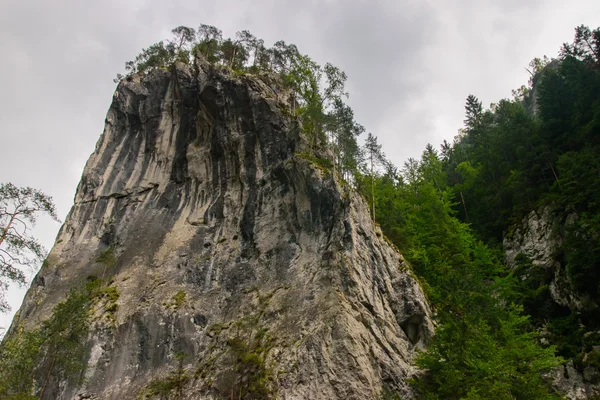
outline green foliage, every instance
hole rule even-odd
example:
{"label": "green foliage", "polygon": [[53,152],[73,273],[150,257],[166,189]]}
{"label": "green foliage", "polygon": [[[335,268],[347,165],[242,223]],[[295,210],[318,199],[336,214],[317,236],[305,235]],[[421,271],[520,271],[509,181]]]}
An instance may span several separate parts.
{"label": "green foliage", "polygon": [[221,332],[230,328],[230,324],[214,323],[208,327],[207,332],[209,332],[214,335],[218,336]]}
{"label": "green foliage", "polygon": [[[548,399],[555,398],[541,378],[541,372],[560,363],[561,359],[554,357],[554,347],[543,348],[539,345],[528,316],[524,315],[522,306],[518,305],[522,295],[513,296],[521,283],[503,267],[501,254],[477,239],[469,226],[458,219],[453,200],[455,192],[448,184],[443,162],[432,147],[428,146],[420,160],[408,160],[400,177],[391,171],[384,175],[376,175],[374,189],[376,205],[382,230],[403,252],[416,274],[424,281],[428,297],[436,309],[440,325],[427,351],[420,355],[416,363],[428,372],[414,384],[425,398],[459,399],[464,398]],[[372,188],[362,186],[362,179],[359,185],[366,196]]]}
{"label": "green foliage", "polygon": [[208,327],[207,334],[213,341],[209,348],[218,348],[219,343],[225,343],[228,351],[222,352],[218,350],[201,360],[195,373],[195,377],[202,379],[205,385],[211,387],[225,398],[243,399],[247,400],[256,399],[269,399],[274,398],[274,376],[272,364],[273,360],[268,361],[268,356],[278,341],[270,333],[268,326],[262,325],[261,320],[266,316],[270,301],[279,288],[262,293],[255,287],[250,287],[243,290],[246,295],[253,294],[251,304],[242,318],[226,323],[214,323]]}
{"label": "green foliage", "polygon": [[0,395],[1,398],[10,399],[20,399],[35,398],[32,393],[34,382],[32,376],[32,372],[38,367],[38,360],[40,353],[40,348],[45,340],[40,331],[24,331],[22,327],[18,327],[16,332],[4,341],[0,350]]}
{"label": "green foliage", "polygon": [[598,289],[600,288],[600,241],[598,235],[600,231],[600,212],[593,215],[582,213],[576,221],[568,227],[563,245],[564,257],[567,271],[572,287],[576,292],[588,294],[591,300],[596,306],[600,305],[600,293]]}
{"label": "green foliage", "polygon": [[102,274],[101,279],[105,279],[106,273],[113,269],[116,265],[117,261],[115,248],[113,246],[109,246],[97,257],[95,261],[103,265],[103,270]]}
{"label": "green foliage", "polygon": [[107,286],[101,284],[102,280],[98,280],[99,285],[98,288],[94,289],[94,295],[93,302],[96,307],[101,307],[102,314],[100,315],[99,319],[111,326],[116,324],[115,315],[118,309],[118,301],[120,294],[116,286],[111,285]]}
{"label": "green foliage", "polygon": [[83,291],[71,291],[64,302],[58,304],[54,309],[50,318],[42,324],[42,333],[46,340],[44,344],[45,352],[44,368],[48,375],[53,375],[62,380],[67,380],[76,384],[81,383],[86,365],[87,349],[86,342],[89,325],[89,315],[92,293]]}
{"label": "green foliage", "polygon": [[596,349],[593,349],[586,357],[584,361],[585,361],[586,365],[588,365],[600,370],[600,351]]}
{"label": "green foliage", "polygon": [[108,247],[96,258],[96,262],[103,264],[105,267],[110,268],[114,267],[116,265],[116,261],[115,250],[113,247]]}
{"label": "green foliage", "polygon": [[340,177],[346,181],[349,181],[354,172],[357,171],[360,164],[363,158],[363,152],[357,142],[357,138],[364,132],[363,126],[357,123],[354,118],[354,114],[352,109],[344,103],[340,98],[333,100],[332,111],[329,115],[327,130],[332,133],[332,141],[331,145],[333,148],[335,164],[339,172]]}
{"label": "green foliage", "polygon": [[377,142],[377,137],[369,133],[366,140],[365,145],[365,153],[367,161],[370,167],[371,185],[371,199],[372,217],[373,221],[376,221],[375,192],[374,194],[375,176],[375,168],[377,165],[385,163],[385,157],[382,151],[382,146]]}
{"label": "green foliage", "polygon": [[380,400],[402,400],[402,397],[397,393],[392,390],[389,389],[384,387],[384,388],[380,397]]}
{"label": "green foliage", "polygon": [[108,302],[113,303],[117,301],[120,295],[118,289],[114,286],[107,286],[105,287],[99,291],[99,294],[103,296]]}
{"label": "green foliage", "polygon": [[579,316],[570,312],[566,312],[561,315],[552,315],[546,327],[549,332],[549,340],[556,345],[557,351],[561,356],[573,359],[577,365],[581,365],[582,353],[582,342],[585,332],[581,324]]}
{"label": "green foliage", "polygon": [[526,316],[521,316],[519,308],[511,310],[493,327],[484,320],[470,318],[449,320],[438,329],[435,339],[428,351],[419,357],[417,364],[428,371],[426,378],[417,382],[417,387],[422,394],[434,392],[439,398],[450,399],[474,398],[487,399],[559,399],[560,397],[549,392],[539,373],[557,365],[559,360],[553,357],[553,348],[541,349],[534,339],[534,335],[524,330],[528,322]]}
{"label": "green foliage", "polygon": [[134,61],[130,61],[126,63],[126,70],[132,73],[145,73],[157,69],[164,68],[173,63],[178,59],[176,49],[171,43],[166,44],[162,41],[152,45],[145,49],[136,57]]}
{"label": "green foliage", "polygon": [[90,276],[84,288],[70,291],[64,301],[59,303],[53,308],[51,316],[41,324],[39,328],[32,330],[26,330],[19,328],[4,341],[0,353],[0,398],[25,399],[35,395],[41,398],[47,387],[51,377],[77,385],[81,384],[87,363],[88,354],[87,339],[90,322],[90,312],[94,304],[103,299],[115,308],[107,311],[115,313],[118,291],[113,287],[105,287],[100,279]]}
{"label": "green foliage", "polygon": [[222,32],[213,26],[202,24],[198,28],[196,37],[200,40],[193,46],[192,55],[196,56],[200,54],[208,61],[213,63],[219,61],[219,51],[221,46],[220,44],[222,40]]}
{"label": "green foliage", "polygon": [[39,190],[28,187],[22,188],[17,187],[10,183],[0,185],[0,312],[5,312],[11,310],[5,299],[5,293],[10,283],[16,283],[23,286],[26,282],[26,276],[23,270],[28,268],[33,269],[39,266],[46,257],[46,251],[36,238],[31,235],[30,230],[34,226],[39,215],[48,215],[55,221],[60,222],[57,217],[55,207],[52,198]]}
{"label": "green foliage", "polygon": [[300,158],[306,160],[310,162],[326,173],[329,173],[333,165],[329,159],[313,155],[307,152],[299,152],[295,154]]}
{"label": "green foliage", "polygon": [[174,36],[174,40],[172,42],[175,47],[180,51],[189,47],[196,40],[196,34],[195,29],[183,26],[178,27],[173,29],[172,32]]}
{"label": "green foliage", "polygon": [[512,273],[516,279],[512,280],[514,287],[508,290],[513,290],[507,295],[514,301],[523,305],[525,313],[531,316],[536,325],[540,325],[548,318],[553,315],[558,311],[557,306],[552,299],[550,292],[549,284],[552,278],[552,271],[534,265],[529,257],[520,252],[515,259],[515,266]]}
{"label": "green foliage", "polygon": [[589,27],[582,25],[576,28],[574,42],[570,44],[565,43],[561,50],[561,55],[564,57],[572,57],[591,65],[600,65],[600,28],[591,31]]}
{"label": "green foliage", "polygon": [[[208,62],[228,68],[234,76],[260,75],[279,85],[283,93],[290,93],[289,108],[284,113],[297,118],[309,145],[310,152],[327,149],[332,153],[331,164],[347,181],[358,168],[361,158],[357,138],[365,129],[356,122],[351,108],[342,101],[349,95],[345,90],[346,74],[330,63],[321,66],[309,57],[300,53],[295,45],[279,41],[270,48],[266,47],[263,40],[256,37],[246,30],[237,32],[235,38],[223,38],[220,30],[212,26],[201,24],[197,31],[183,26],[175,28],[171,39],[154,44],[145,49],[133,60],[126,63],[126,69],[129,75],[136,73],[146,73],[158,69],[168,69],[177,61],[190,64],[198,57],[204,58]],[[119,82],[124,76],[119,74],[114,82]]]}
{"label": "green foliage", "polygon": [[163,378],[155,379],[148,384],[142,391],[139,396],[143,399],[152,398],[156,396],[162,399],[165,398],[172,398],[171,394],[175,395],[174,399],[179,399],[183,398],[183,387],[189,382],[190,378],[189,374],[185,370],[183,366],[183,361],[188,356],[184,353],[180,352],[176,354],[176,358],[178,361],[178,367]]}
{"label": "green foliage", "polygon": [[555,344],[561,356],[573,358],[580,367],[586,350],[581,341],[586,334],[600,329],[600,200],[600,71],[600,29],[593,30],[580,25],[576,29],[573,44],[564,44],[557,59],[534,59],[530,65],[532,76],[528,86],[516,91],[514,100],[503,100],[485,111],[474,95],[467,98],[465,128],[453,144],[445,143],[442,147],[444,170],[448,177],[447,182],[454,192],[455,209],[460,219],[471,224],[474,230],[489,244],[498,244],[513,224],[517,224],[531,211],[546,206],[565,215],[576,216],[574,222],[566,225],[562,245],[555,256],[566,272],[566,278],[557,284],[582,300],[582,309],[575,312],[555,303],[550,295],[548,285],[554,274],[552,269],[545,271],[524,258],[517,258],[517,266],[512,272],[517,279],[510,291],[510,300],[523,305],[532,325],[546,332],[551,343]]}
{"label": "green foliage", "polygon": [[185,302],[186,298],[186,293],[184,290],[180,290],[175,294],[173,295],[172,299],[173,303],[172,304],[175,309],[179,309]]}
{"label": "green foliage", "polygon": [[266,365],[265,359],[268,349],[262,347],[264,341],[267,346],[269,337],[265,335],[266,331],[263,331],[261,335],[256,335],[254,340],[248,342],[239,336],[228,340],[227,343],[235,358],[234,368],[238,376],[236,387],[232,389],[236,398],[245,399],[268,399],[272,398],[272,393],[269,384],[272,379],[272,372]]}
{"label": "green foliage", "polygon": [[[581,26],[576,29],[574,44],[564,44],[559,60],[536,59],[530,64],[533,70],[529,88],[524,88],[514,100],[502,100],[489,110],[483,110],[479,101],[472,94],[467,98],[465,128],[452,145],[446,143],[444,147],[444,161],[450,184],[455,188],[457,200],[462,196],[466,207],[459,211],[462,219],[467,221],[487,240],[501,241],[503,231],[527,213],[541,204],[555,203],[582,213],[598,209],[599,180],[597,159],[600,153],[600,72],[597,54],[600,31]],[[465,162],[476,168],[478,174],[465,176],[458,166]]]}
{"label": "green foliage", "polygon": [[465,107],[466,113],[466,118],[464,122],[467,126],[471,128],[475,128],[478,124],[481,118],[483,112],[482,103],[473,95],[469,95],[467,98],[467,102]]}

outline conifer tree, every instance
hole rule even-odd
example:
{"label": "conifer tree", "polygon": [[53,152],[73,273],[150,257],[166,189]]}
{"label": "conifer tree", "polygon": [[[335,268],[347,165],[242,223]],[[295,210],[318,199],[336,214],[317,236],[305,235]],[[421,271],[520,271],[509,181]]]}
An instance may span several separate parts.
{"label": "conifer tree", "polygon": [[365,144],[365,153],[370,166],[371,183],[372,217],[373,221],[376,222],[375,195],[375,167],[383,163],[385,159],[385,157],[382,151],[382,146],[378,142],[376,137],[372,133],[368,133]]}
{"label": "conifer tree", "polygon": [[465,107],[466,111],[466,117],[465,121],[466,126],[470,128],[474,128],[479,121],[483,111],[482,105],[480,101],[473,95],[469,95],[467,98]]}

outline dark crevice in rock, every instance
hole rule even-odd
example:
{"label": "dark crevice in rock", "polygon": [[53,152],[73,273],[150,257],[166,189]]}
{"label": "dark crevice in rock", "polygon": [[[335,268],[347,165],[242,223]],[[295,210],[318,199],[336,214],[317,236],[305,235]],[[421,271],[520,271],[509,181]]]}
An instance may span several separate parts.
{"label": "dark crevice in rock", "polygon": [[100,200],[113,199],[120,199],[132,196],[133,195],[140,195],[148,192],[152,190],[157,188],[160,184],[154,184],[147,187],[142,187],[138,188],[134,191],[122,192],[110,193],[112,194],[98,196],[94,198],[77,202],[76,204],[86,204],[96,202]]}
{"label": "dark crevice in rock", "polygon": [[410,342],[415,346],[421,339],[421,327],[423,320],[423,315],[413,315],[400,324],[401,328],[406,335]]}

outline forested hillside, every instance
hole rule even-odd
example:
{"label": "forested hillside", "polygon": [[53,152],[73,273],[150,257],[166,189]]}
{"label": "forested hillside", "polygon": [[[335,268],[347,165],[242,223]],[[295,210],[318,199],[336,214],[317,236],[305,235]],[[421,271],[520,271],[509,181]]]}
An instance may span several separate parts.
{"label": "forested hillside", "polygon": [[[565,240],[556,257],[565,265],[571,289],[585,300],[580,314],[572,314],[558,308],[539,306],[547,302],[544,277],[531,275],[524,269],[514,271],[528,288],[527,292],[519,293],[526,307],[525,312],[531,315],[538,326],[547,321],[562,355],[582,362],[581,355],[600,343],[596,334],[586,336],[586,343],[582,343],[584,334],[600,329],[600,200],[600,30],[593,31],[582,26],[577,28],[574,42],[563,46],[557,59],[533,60],[529,86],[516,91],[514,100],[504,100],[484,111],[475,98],[470,96],[467,105],[467,118],[464,134],[451,145],[445,143],[441,156],[447,176],[447,184],[454,189],[455,201],[462,203],[456,208],[461,220],[468,222],[485,241],[494,242],[511,233],[511,225],[518,222],[529,211],[548,206],[576,216],[575,222],[566,228]],[[585,361],[598,367],[599,353]]]}
{"label": "forested hillside", "polygon": [[[600,30],[579,26],[573,43],[563,45],[557,59],[535,59],[530,65],[531,78],[528,85],[513,92],[514,98],[501,100],[486,110],[473,94],[467,97],[465,125],[453,143],[444,142],[439,152],[429,145],[419,160],[410,159],[398,173],[393,168],[375,178],[375,199],[378,220],[387,236],[407,255],[415,271],[427,284],[432,301],[437,307],[441,324],[433,344],[418,362],[430,371],[418,385],[433,398],[545,398],[542,392],[534,393],[535,371],[558,361],[551,356],[556,346],[558,356],[573,360],[580,371],[587,369],[595,384],[600,363],[600,312],[600,123]],[[528,213],[544,207],[573,216],[574,222],[565,227],[564,240],[554,256],[566,269],[567,290],[582,300],[582,306],[574,311],[553,301],[549,288],[552,273],[533,265],[523,253],[518,256],[516,269],[503,266],[502,241]],[[369,178],[363,175],[361,188],[367,197]],[[539,342],[547,343],[542,351]]]}

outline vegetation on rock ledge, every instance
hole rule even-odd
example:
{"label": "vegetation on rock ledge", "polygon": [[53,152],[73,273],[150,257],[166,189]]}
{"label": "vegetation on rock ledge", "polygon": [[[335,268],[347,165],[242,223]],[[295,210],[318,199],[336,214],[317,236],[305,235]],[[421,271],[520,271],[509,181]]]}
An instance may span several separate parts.
{"label": "vegetation on rock ledge", "polygon": [[119,292],[113,286],[105,286],[101,280],[95,277],[89,277],[85,287],[79,290],[71,290],[64,301],[55,306],[50,317],[37,329],[27,330],[20,326],[3,342],[0,351],[0,397],[4,399],[41,399],[52,381],[56,379],[77,385],[82,383],[87,363],[88,353],[87,338],[90,327],[92,310],[95,304],[103,304],[109,307],[102,311],[112,315],[116,310],[116,301]]}

